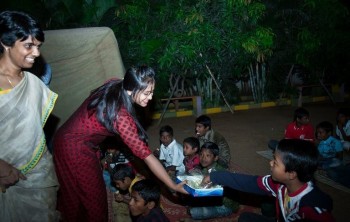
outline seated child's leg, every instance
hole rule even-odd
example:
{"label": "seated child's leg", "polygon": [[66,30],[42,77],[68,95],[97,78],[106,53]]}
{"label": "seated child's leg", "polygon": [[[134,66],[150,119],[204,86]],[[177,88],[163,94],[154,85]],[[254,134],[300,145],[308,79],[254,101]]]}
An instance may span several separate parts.
{"label": "seated child's leg", "polygon": [[253,213],[247,212],[245,212],[241,214],[238,219],[238,222],[257,222],[255,221],[264,222],[275,222],[276,220],[275,218],[271,218],[261,215]]}
{"label": "seated child's leg", "polygon": [[221,206],[202,207],[194,207],[190,208],[189,212],[191,216],[194,220],[200,220],[213,218],[222,217],[228,216],[233,213],[233,210],[223,205]]}

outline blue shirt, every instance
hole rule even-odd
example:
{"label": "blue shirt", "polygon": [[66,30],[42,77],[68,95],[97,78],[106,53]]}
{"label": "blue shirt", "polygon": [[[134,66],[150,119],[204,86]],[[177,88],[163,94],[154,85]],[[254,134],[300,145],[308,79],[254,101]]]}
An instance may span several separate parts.
{"label": "blue shirt", "polygon": [[343,151],[342,143],[337,139],[332,136],[329,136],[328,139],[324,140],[319,143],[318,148],[319,153],[322,158],[333,158],[337,156],[335,155],[339,152]]}

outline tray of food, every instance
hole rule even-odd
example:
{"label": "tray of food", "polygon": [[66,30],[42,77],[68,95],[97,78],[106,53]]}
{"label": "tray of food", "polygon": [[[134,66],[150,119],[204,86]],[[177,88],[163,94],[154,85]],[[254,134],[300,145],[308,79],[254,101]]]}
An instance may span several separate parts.
{"label": "tray of food", "polygon": [[202,185],[201,183],[203,179],[203,176],[199,175],[193,176],[181,175],[183,176],[177,176],[176,180],[178,184],[185,180],[187,181],[186,185],[184,185],[185,190],[195,197],[210,196],[222,196],[223,194],[223,187],[219,185],[211,184],[209,185],[211,186],[206,185]]}

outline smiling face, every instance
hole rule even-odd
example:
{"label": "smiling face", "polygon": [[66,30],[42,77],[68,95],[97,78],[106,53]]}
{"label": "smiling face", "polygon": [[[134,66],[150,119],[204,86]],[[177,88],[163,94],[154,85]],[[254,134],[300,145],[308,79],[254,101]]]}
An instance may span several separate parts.
{"label": "smiling face", "polygon": [[195,128],[197,136],[204,136],[209,130],[210,129],[208,125],[208,127],[206,127],[202,124],[200,123],[196,123],[196,128]]}
{"label": "smiling face", "polygon": [[[147,106],[149,101],[152,100],[154,88],[155,87],[154,83],[150,83],[145,90],[137,92],[133,98],[133,101],[137,104],[142,107],[146,107]],[[131,93],[132,92],[128,91],[129,95],[131,95]]]}
{"label": "smiling face", "polygon": [[143,215],[143,216],[148,215],[150,211],[153,207],[152,202],[148,203],[146,203],[144,199],[141,197],[137,191],[132,191],[131,194],[131,199],[129,203],[129,209],[132,216],[136,216]]}
{"label": "smiling face", "polygon": [[9,48],[6,52],[13,65],[20,68],[30,68],[33,66],[35,59],[36,58],[40,56],[40,52],[39,49],[42,43],[31,36],[30,36],[25,40],[23,41],[17,40],[13,46]]}

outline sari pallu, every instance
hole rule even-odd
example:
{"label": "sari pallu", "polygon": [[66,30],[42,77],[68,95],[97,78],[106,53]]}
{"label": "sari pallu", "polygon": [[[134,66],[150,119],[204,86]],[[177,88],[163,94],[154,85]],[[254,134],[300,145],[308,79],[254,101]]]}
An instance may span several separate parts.
{"label": "sari pallu", "polygon": [[51,154],[47,150],[43,127],[52,110],[58,95],[51,91],[35,76],[28,72],[24,72],[24,76],[20,83],[11,90],[0,94],[0,126],[1,130],[0,139],[0,159],[4,160],[18,169],[27,177],[27,180],[20,180],[14,185],[7,188],[5,193],[0,193],[0,218],[4,221],[57,221],[59,214],[55,211],[58,185]]}

